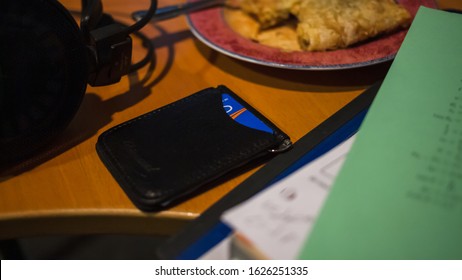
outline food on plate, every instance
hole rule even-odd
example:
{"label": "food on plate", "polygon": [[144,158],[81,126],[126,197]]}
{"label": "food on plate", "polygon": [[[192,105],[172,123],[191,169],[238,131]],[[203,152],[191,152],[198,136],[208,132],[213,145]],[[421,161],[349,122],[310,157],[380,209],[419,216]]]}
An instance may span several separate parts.
{"label": "food on plate", "polygon": [[225,17],[227,22],[232,29],[242,36],[250,39],[264,45],[287,51],[300,51],[302,50],[298,41],[296,30],[297,21],[293,19],[286,22],[285,24],[261,30],[259,22],[246,13],[240,10],[228,9],[225,12]]}
{"label": "food on plate", "polygon": [[318,51],[333,50],[350,46],[385,33],[389,33],[401,28],[405,28],[409,26],[411,19],[409,12],[401,5],[392,0],[257,0],[240,0],[240,10],[229,9],[226,14],[226,18],[232,28],[242,35],[263,44],[290,51],[297,50]]}
{"label": "food on plate", "polygon": [[256,17],[261,25],[261,28],[268,28],[288,19],[291,13],[292,7],[300,0],[241,0],[240,5],[242,10]]}

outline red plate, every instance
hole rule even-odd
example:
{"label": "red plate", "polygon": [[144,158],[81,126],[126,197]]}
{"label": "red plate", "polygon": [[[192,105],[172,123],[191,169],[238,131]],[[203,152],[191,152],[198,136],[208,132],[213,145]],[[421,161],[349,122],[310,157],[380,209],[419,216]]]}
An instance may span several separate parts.
{"label": "red plate", "polygon": [[[217,51],[235,58],[249,62],[273,67],[304,70],[327,70],[344,69],[360,67],[376,64],[393,59],[397,52],[408,30],[404,30],[388,35],[382,36],[377,39],[353,46],[346,49],[322,52],[297,51],[289,52],[266,46],[259,44],[241,36],[231,29],[224,19],[223,8],[219,7],[198,12],[192,13],[187,17],[190,28],[194,35],[205,44]],[[431,8],[437,8],[437,4],[432,0],[401,0],[399,1],[411,14],[414,17],[419,7],[424,6]]]}

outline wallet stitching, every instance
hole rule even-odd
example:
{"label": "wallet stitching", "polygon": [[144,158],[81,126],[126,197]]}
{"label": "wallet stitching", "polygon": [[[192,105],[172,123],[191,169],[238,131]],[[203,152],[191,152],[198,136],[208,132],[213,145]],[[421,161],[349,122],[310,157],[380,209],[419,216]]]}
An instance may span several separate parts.
{"label": "wallet stitching", "polygon": [[[179,100],[138,117],[118,125],[101,135],[101,142],[104,146],[108,156],[112,159],[111,161],[124,176],[124,179],[132,191],[134,191],[135,182],[128,173],[123,170],[125,170],[104,140],[107,137],[123,127],[133,123],[155,115],[163,111],[177,106],[182,104],[191,102],[195,99],[207,94],[212,94],[216,93],[216,89],[212,88],[207,89],[209,90],[205,90]],[[232,161],[212,167],[214,168],[207,169],[207,173],[199,171],[192,174],[194,178],[203,178],[227,165],[229,165],[240,161],[245,158],[250,154],[257,152],[263,147],[273,142],[273,139],[266,139],[254,144],[250,149],[239,155]],[[168,189],[166,190],[160,190],[156,191],[156,197],[147,199],[158,199],[162,196],[169,195],[179,190],[175,189]],[[197,186],[192,189],[196,189],[201,186]],[[252,157],[249,161],[253,159]]]}

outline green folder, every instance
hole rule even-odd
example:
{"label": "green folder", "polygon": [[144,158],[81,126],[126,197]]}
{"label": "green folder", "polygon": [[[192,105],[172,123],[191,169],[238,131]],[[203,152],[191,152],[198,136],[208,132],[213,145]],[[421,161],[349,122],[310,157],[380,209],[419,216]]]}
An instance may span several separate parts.
{"label": "green folder", "polygon": [[421,7],[391,67],[389,72],[360,129],[355,142],[324,206],[314,228],[301,251],[300,259],[462,259],[462,15]]}

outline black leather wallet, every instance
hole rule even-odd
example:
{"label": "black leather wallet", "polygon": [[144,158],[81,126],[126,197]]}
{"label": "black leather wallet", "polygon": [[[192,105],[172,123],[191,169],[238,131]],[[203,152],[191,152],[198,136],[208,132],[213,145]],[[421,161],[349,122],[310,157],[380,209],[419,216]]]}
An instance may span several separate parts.
{"label": "black leather wallet", "polygon": [[289,137],[263,116],[225,86],[215,88],[207,88],[190,96],[160,108],[114,127],[100,135],[96,146],[98,154],[105,165],[135,205],[145,211],[160,210],[196,193],[208,189],[220,180],[252,167],[252,163],[257,163],[291,147],[291,143]]}

